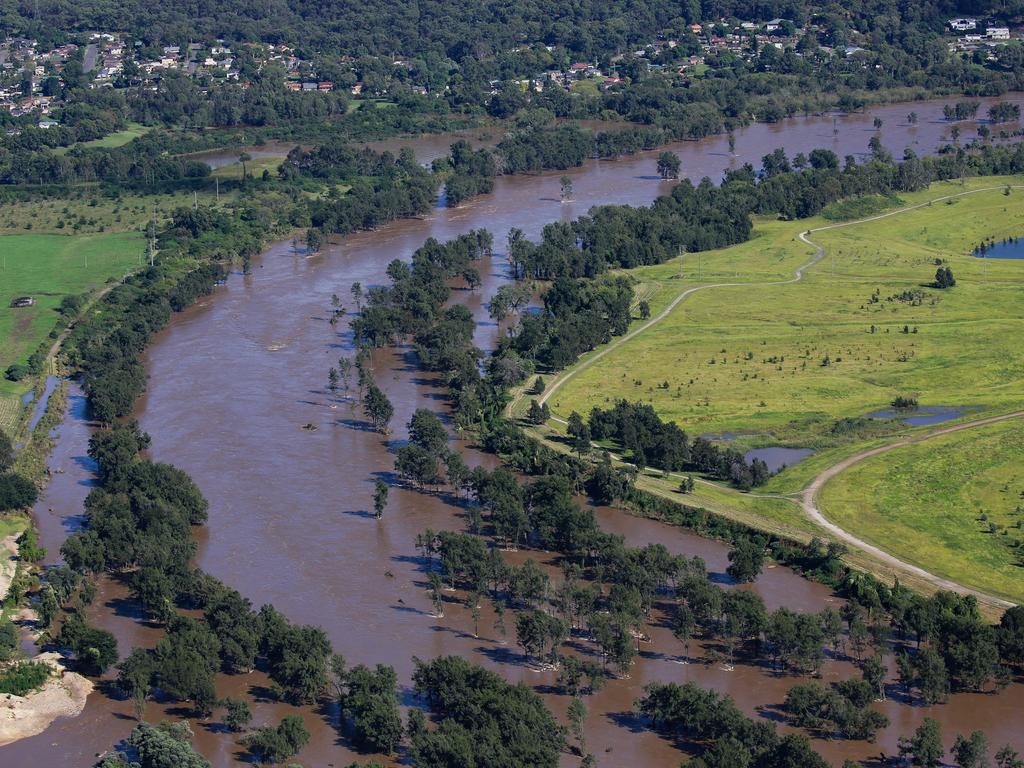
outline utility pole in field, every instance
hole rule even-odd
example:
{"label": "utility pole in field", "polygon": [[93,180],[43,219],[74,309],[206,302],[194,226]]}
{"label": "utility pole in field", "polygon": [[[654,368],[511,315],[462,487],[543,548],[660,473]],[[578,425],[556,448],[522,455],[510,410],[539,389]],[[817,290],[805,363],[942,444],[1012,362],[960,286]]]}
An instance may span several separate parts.
{"label": "utility pole in field", "polygon": [[147,228],[149,237],[148,248],[150,267],[154,267],[154,261],[156,246],[156,211],[155,200],[153,204],[152,218]]}

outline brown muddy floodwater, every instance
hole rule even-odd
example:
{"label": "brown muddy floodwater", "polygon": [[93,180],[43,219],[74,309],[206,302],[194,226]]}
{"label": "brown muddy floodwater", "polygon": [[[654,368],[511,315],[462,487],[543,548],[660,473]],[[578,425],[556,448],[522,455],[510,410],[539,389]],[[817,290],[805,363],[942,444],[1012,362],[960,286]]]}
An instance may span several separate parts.
{"label": "brown muddy floodwater", "polygon": [[[392,477],[388,441],[367,429],[353,401],[326,392],[326,372],[339,356],[352,354],[350,334],[327,323],[332,292],[353,312],[350,286],[383,284],[385,265],[394,258],[408,259],[428,236],[444,241],[478,227],[493,232],[497,254],[481,264],[482,289],[455,293],[478,317],[477,345],[490,349],[497,329],[486,315],[486,300],[507,277],[503,251],[509,228],[518,227],[535,239],[546,222],[571,219],[602,203],[644,205],[672,188],[654,176],[655,151],[612,162],[592,162],[571,171],[575,200],[559,203],[559,173],[497,178],[494,192],[453,209],[439,208],[423,219],[402,221],[345,238],[310,259],[284,241],[268,248],[248,275],[233,274],[224,286],[179,316],[156,338],[145,358],[150,384],[135,413],[152,438],[152,457],[178,465],[193,477],[210,502],[209,522],[200,535],[198,565],[259,604],[273,603],[294,622],[320,624],[349,663],[392,664],[408,704],[412,659],[455,653],[537,687],[560,718],[569,700],[549,692],[554,674],[524,667],[513,636],[504,643],[485,610],[477,639],[468,613],[452,594],[444,619],[434,618],[414,540],[424,528],[464,528],[459,509],[434,496],[394,487],[383,521],[369,515],[374,479]],[[737,662],[734,672],[712,665],[678,663],[679,648],[666,628],[656,625],[628,679],[614,681],[588,701],[587,744],[602,766],[677,766],[684,754],[628,717],[633,702],[648,681],[690,681],[731,694],[745,712],[773,719],[795,678]],[[853,116],[834,118],[799,118],[737,131],[736,157],[729,158],[725,136],[673,145],[689,178],[720,177],[724,167],[758,160],[780,145],[791,155],[824,146],[841,155],[866,153],[874,116],[883,118],[882,140],[895,155],[907,148],[930,154],[948,132],[939,101],[894,105]],[[926,714],[939,718],[950,743],[957,731],[986,730],[993,746],[1009,742],[1024,751],[1024,686],[1017,684],[999,695],[956,695],[947,705],[926,709],[889,701],[880,705],[893,721],[874,744],[818,740],[815,746],[833,762],[895,754],[897,737],[909,733]],[[98,753],[123,739],[135,724],[130,704],[105,695],[102,685],[79,718],[58,721],[43,734],[0,749],[3,767],[86,767]],[[72,388],[69,407],[50,466],[61,469],[35,509],[44,545],[55,559],[64,536],[76,527],[93,470],[85,454],[89,433],[80,391]],[[443,410],[443,391],[417,368],[410,349],[378,350],[373,357],[375,377],[395,406],[393,442],[405,439],[404,425],[417,406]],[[726,547],[663,524],[602,507],[596,511],[602,527],[637,545],[660,541],[673,552],[704,557],[714,578],[725,585]],[[277,721],[285,714],[300,711],[314,737],[296,760],[308,766],[346,765],[356,757],[337,732],[334,711],[300,710],[258,699],[254,726]],[[122,653],[157,642],[159,631],[144,622],[120,585],[105,582],[89,620],[116,633]],[[769,606],[813,612],[840,601],[828,590],[780,567],[768,568],[753,586]],[[214,721],[194,723],[197,747],[216,766],[230,766],[242,757],[234,741]],[[268,681],[256,674],[219,678],[219,695],[259,694]],[[848,660],[829,658],[822,676],[831,681],[856,674]],[[449,138],[407,141],[426,162],[448,143]],[[151,720],[184,713],[152,703],[146,716]],[[494,461],[461,444],[468,464]],[[547,553],[518,552],[510,559],[549,561]],[[916,127],[905,123],[910,110],[920,115]]]}

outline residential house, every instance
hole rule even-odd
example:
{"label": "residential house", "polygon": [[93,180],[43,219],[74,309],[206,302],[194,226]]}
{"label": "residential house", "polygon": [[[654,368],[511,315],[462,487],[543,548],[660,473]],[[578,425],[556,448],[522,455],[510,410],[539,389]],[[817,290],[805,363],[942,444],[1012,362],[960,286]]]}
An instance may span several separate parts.
{"label": "residential house", "polygon": [[955,18],[949,20],[948,24],[952,30],[960,32],[968,31],[976,29],[977,24],[977,20],[972,18]]}

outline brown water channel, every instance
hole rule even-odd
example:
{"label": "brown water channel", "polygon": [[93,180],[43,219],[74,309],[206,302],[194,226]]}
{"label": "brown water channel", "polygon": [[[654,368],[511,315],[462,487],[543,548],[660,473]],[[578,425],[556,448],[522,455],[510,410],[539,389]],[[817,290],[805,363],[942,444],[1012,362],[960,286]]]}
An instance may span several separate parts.
{"label": "brown water channel", "polygon": [[[157,338],[144,359],[151,380],[135,414],[153,438],[151,456],[187,470],[210,501],[210,521],[200,535],[198,565],[248,597],[254,604],[273,603],[294,622],[320,624],[349,663],[392,664],[407,694],[413,658],[458,653],[514,679],[538,685],[554,711],[562,718],[569,699],[546,692],[554,677],[523,666],[512,632],[504,645],[485,610],[476,639],[467,610],[452,602],[442,620],[433,616],[413,538],[426,527],[463,529],[460,510],[435,497],[393,487],[388,508],[380,523],[369,515],[374,479],[389,475],[393,461],[384,438],[366,429],[357,408],[325,392],[326,372],[339,356],[352,354],[348,332],[327,324],[332,292],[353,310],[349,287],[383,283],[386,263],[407,258],[429,236],[443,241],[480,226],[494,233],[497,254],[480,265],[484,285],[477,292],[456,292],[478,318],[477,344],[490,349],[497,329],[486,316],[486,299],[507,279],[503,251],[508,229],[519,226],[533,239],[548,221],[572,219],[600,203],[646,204],[672,186],[653,178],[656,151],[613,162],[591,162],[568,173],[575,187],[573,203],[559,203],[559,173],[497,179],[494,192],[454,208],[344,238],[310,259],[284,241],[268,248],[248,275],[233,274],[224,286],[179,316]],[[715,665],[677,664],[678,646],[665,628],[655,627],[628,679],[614,681],[588,701],[587,746],[604,766],[677,766],[683,755],[667,742],[631,722],[628,712],[647,681],[690,680],[731,694],[748,714],[770,717],[796,679],[738,663],[730,673]],[[793,154],[823,146],[843,154],[865,152],[875,114],[884,119],[883,141],[897,155],[907,146],[930,153],[950,127],[941,121],[941,102],[918,102],[838,119],[834,135],[832,118],[799,118],[775,125],[756,125],[737,133],[737,157],[729,158],[725,136],[675,145],[687,176],[717,178],[730,163],[753,162],[780,145]],[[1011,742],[1024,751],[1024,686],[1015,685],[1000,695],[958,695],[947,705],[927,710],[890,702],[881,705],[894,722],[875,743],[817,741],[816,746],[832,760],[896,754],[896,737],[910,732],[926,713],[941,719],[951,742],[954,732],[985,728],[994,744]],[[128,734],[134,724],[131,703],[93,694],[82,716],[54,723],[45,733],[0,749],[0,766],[81,766]],[[79,390],[75,388],[50,466],[60,469],[36,509],[43,542],[54,558],[67,531],[74,529],[92,475],[85,454],[89,431]],[[433,380],[419,372],[409,350],[379,350],[372,357],[377,381],[395,406],[393,441],[405,439],[404,425],[417,406],[443,410],[443,393]],[[726,547],[671,527],[603,508],[596,511],[603,528],[623,534],[632,545],[659,541],[675,552],[701,556],[725,584]],[[105,582],[89,619],[117,634],[122,652],[156,643],[160,632],[144,623],[120,586]],[[838,601],[827,589],[774,566],[752,586],[772,609],[781,605],[813,612]],[[354,757],[335,728],[335,713],[301,710],[314,739],[296,760],[308,766],[347,765]],[[235,742],[212,722],[195,723],[197,745],[216,767],[230,765],[241,756]],[[219,695],[258,694],[266,679],[256,674],[219,679]],[[254,725],[273,722],[296,709],[258,700]],[[823,673],[827,681],[855,674],[849,662],[830,659]],[[146,715],[151,720],[183,713],[153,703]],[[469,464],[493,461],[462,444]],[[546,553],[519,552],[512,558],[548,560]],[[912,128],[904,118],[913,109],[921,120]],[[434,137],[426,142],[427,155],[437,149]]]}

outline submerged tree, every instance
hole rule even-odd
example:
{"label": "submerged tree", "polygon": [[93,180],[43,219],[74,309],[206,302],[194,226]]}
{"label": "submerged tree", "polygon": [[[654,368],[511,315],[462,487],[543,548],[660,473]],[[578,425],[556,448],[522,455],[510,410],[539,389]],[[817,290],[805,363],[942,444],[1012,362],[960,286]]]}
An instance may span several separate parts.
{"label": "submerged tree", "polygon": [[307,249],[310,253],[316,253],[320,251],[324,245],[325,239],[321,230],[315,227],[312,227],[307,230],[305,238]]}
{"label": "submerged tree", "polygon": [[560,179],[560,192],[562,201],[565,202],[571,199],[573,192],[573,182],[569,176],[563,175]]}
{"label": "submerged tree", "polygon": [[657,171],[662,179],[678,179],[681,166],[681,162],[675,153],[668,151],[664,151],[659,154],[657,162]]}
{"label": "submerged tree", "polygon": [[745,539],[738,540],[728,554],[730,564],[727,569],[727,573],[739,582],[751,582],[755,580],[763,568],[764,560],[764,545],[758,540]]}
{"label": "submerged tree", "polygon": [[226,709],[223,719],[224,725],[231,731],[236,732],[244,730],[252,719],[252,714],[248,703],[243,700],[233,699],[229,697],[219,703]]}
{"label": "submerged tree", "polygon": [[279,763],[296,754],[309,742],[310,736],[301,716],[286,716],[276,728],[265,726],[257,729],[243,739],[242,742],[256,758],[264,762]]}
{"label": "submerged tree", "polygon": [[381,519],[388,500],[389,489],[387,483],[380,479],[375,481],[375,488],[373,501],[375,516],[378,520]]}
{"label": "submerged tree", "polygon": [[388,425],[394,413],[394,409],[390,401],[380,388],[374,383],[370,382],[363,400],[363,409],[366,416],[375,430],[379,432],[386,433],[388,429]]}
{"label": "submerged tree", "polygon": [[936,768],[942,764],[942,759],[945,753],[942,740],[940,723],[931,717],[926,717],[917,729],[912,737],[899,739],[899,749],[900,755],[909,759],[911,765],[921,768]]}

